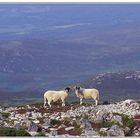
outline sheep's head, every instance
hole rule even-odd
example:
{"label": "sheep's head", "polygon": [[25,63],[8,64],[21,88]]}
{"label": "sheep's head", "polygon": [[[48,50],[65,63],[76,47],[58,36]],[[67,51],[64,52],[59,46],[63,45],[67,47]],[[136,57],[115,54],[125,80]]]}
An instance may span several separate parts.
{"label": "sheep's head", "polygon": [[70,89],[69,87],[66,87],[65,90],[67,93],[71,90]]}
{"label": "sheep's head", "polygon": [[78,91],[82,88],[79,86],[75,86],[75,90]]}
{"label": "sheep's head", "polygon": [[75,92],[77,96],[78,97],[82,97],[83,95],[82,90],[81,92],[81,87],[79,86],[75,86]]}

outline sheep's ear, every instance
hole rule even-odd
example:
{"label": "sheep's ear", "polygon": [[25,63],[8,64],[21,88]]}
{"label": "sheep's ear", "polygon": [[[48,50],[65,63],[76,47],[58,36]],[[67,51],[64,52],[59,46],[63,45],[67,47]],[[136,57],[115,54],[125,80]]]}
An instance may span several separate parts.
{"label": "sheep's ear", "polygon": [[78,88],[76,85],[75,87],[76,91]]}
{"label": "sheep's ear", "polygon": [[69,92],[70,88],[68,87],[64,89],[66,90],[65,91]]}

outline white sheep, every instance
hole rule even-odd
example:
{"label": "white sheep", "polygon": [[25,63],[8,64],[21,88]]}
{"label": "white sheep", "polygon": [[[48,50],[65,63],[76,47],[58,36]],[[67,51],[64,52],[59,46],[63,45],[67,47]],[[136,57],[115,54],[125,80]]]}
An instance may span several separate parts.
{"label": "white sheep", "polygon": [[65,90],[56,91],[52,90],[50,90],[44,93],[44,108],[46,104],[46,99],[48,102],[48,104],[51,108],[51,103],[52,101],[55,102],[59,100],[60,98],[62,102],[62,106],[65,106],[65,99],[67,98],[70,88],[68,87],[66,88],[65,89]]}
{"label": "white sheep", "polygon": [[76,85],[75,90],[77,97],[81,98],[80,99],[80,106],[82,104],[82,100],[85,99],[94,99],[95,100],[95,104],[98,105],[99,95],[99,91],[98,90],[93,88],[94,89],[86,89],[79,87],[77,87]]}

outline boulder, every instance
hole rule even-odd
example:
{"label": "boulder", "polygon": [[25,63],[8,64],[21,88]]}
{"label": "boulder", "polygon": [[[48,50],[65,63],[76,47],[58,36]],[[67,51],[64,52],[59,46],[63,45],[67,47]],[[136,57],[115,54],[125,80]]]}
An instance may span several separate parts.
{"label": "boulder", "polygon": [[67,131],[74,129],[74,127],[69,127],[65,128],[66,132]]}
{"label": "boulder", "polygon": [[36,124],[40,124],[38,123],[41,121],[37,120],[32,121]]}
{"label": "boulder", "polygon": [[52,136],[56,136],[58,133],[58,128],[50,128],[50,135]]}
{"label": "boulder", "polygon": [[26,112],[26,117],[32,117],[32,113],[30,112]]}
{"label": "boulder", "polygon": [[124,130],[125,136],[129,136],[130,134],[130,130],[132,130],[128,127],[125,127]]}
{"label": "boulder", "polygon": [[110,121],[113,117],[113,113],[104,113],[103,116],[103,120],[106,121]]}
{"label": "boulder", "polygon": [[99,137],[100,136],[99,133],[93,130],[92,130],[85,132],[85,136],[88,137]]}
{"label": "boulder", "polygon": [[140,136],[140,131],[138,130],[134,130],[133,133],[134,136]]}
{"label": "boulder", "polygon": [[28,123],[29,127],[28,125],[28,131],[38,132],[41,131],[41,127],[37,124],[31,121],[32,122]]}
{"label": "boulder", "polygon": [[11,117],[15,117],[16,112],[15,114],[15,112],[11,112]]}
{"label": "boulder", "polygon": [[134,109],[139,110],[140,109],[140,105],[137,103],[132,103],[130,106],[131,109]]}
{"label": "boulder", "polygon": [[99,129],[100,136],[107,136],[107,130],[110,128],[100,128],[100,131]]}
{"label": "boulder", "polygon": [[37,132],[35,132],[29,131],[31,132],[27,132],[33,137],[35,136],[39,133]]}
{"label": "boulder", "polygon": [[1,113],[0,114],[0,120],[3,120],[3,117]]}
{"label": "boulder", "polygon": [[51,122],[49,118],[45,118],[43,121],[45,122],[42,124],[45,128],[48,128],[50,126],[50,122]]}
{"label": "boulder", "polygon": [[121,137],[125,136],[124,133],[123,129],[121,128],[117,125],[113,125],[107,132],[107,136],[110,137],[114,136],[117,137]]}
{"label": "boulder", "polygon": [[132,99],[128,99],[124,101],[123,100],[122,105],[129,106],[134,103],[136,103],[138,102]]}
{"label": "boulder", "polygon": [[99,112],[99,110],[94,116],[93,114],[93,118],[92,116],[94,122],[96,123],[100,123],[103,122],[103,112]]}
{"label": "boulder", "polygon": [[87,132],[91,130],[93,130],[92,126],[88,119],[84,119],[86,120],[83,120],[83,127],[86,133]]}

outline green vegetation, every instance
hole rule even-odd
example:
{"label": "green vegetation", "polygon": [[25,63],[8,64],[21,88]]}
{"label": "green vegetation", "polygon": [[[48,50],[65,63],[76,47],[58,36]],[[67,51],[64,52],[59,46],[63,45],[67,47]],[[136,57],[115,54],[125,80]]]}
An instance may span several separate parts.
{"label": "green vegetation", "polygon": [[61,121],[55,119],[51,119],[50,124],[53,125],[57,124],[61,124]]}
{"label": "green vegetation", "polygon": [[22,129],[8,128],[0,128],[0,136],[30,136],[30,135],[26,130]]}
{"label": "green vegetation", "polygon": [[42,132],[40,132],[34,136],[38,137],[44,137],[46,135]]}
{"label": "green vegetation", "polygon": [[132,128],[135,124],[132,118],[127,117],[129,116],[124,116],[123,119],[123,123],[124,127],[127,127]]}
{"label": "green vegetation", "polygon": [[103,127],[108,127],[106,128],[113,126],[111,125],[116,125],[120,126],[121,125],[117,122],[113,121],[106,121],[108,122],[103,122],[102,126],[103,124]]}
{"label": "green vegetation", "polygon": [[76,120],[74,121],[73,122],[73,126],[76,128],[80,128],[80,124],[78,122],[80,121]]}
{"label": "green vegetation", "polygon": [[1,114],[3,118],[8,118],[10,115],[10,113],[4,112],[0,112],[0,114]]}
{"label": "green vegetation", "polygon": [[128,116],[124,114],[116,113],[112,113],[115,115],[120,115],[122,118],[123,127],[122,125],[123,128],[127,127],[132,128],[135,124],[133,119]]}
{"label": "green vegetation", "polygon": [[67,118],[64,118],[63,124],[67,126],[71,126],[71,119],[66,117]]}
{"label": "green vegetation", "polygon": [[75,128],[74,131],[75,131],[75,135],[81,135],[82,131],[82,128]]}

